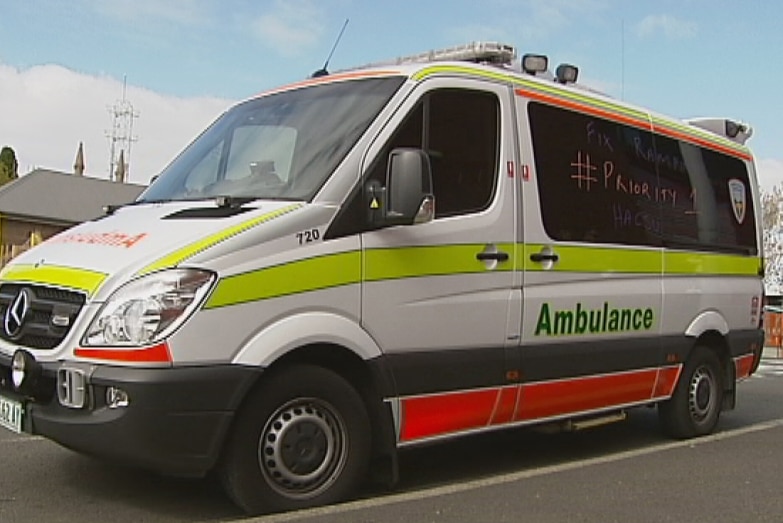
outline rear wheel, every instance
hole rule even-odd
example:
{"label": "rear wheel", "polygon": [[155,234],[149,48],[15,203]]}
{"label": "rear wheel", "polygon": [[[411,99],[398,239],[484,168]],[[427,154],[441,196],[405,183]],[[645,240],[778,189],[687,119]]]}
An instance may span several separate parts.
{"label": "rear wheel", "polygon": [[343,499],[353,491],[365,474],[370,452],[370,427],[364,403],[354,388],[333,371],[313,366],[296,366],[272,375],[252,393],[239,413],[220,466],[220,476],[225,489],[231,498],[249,514],[303,508],[336,502]]}
{"label": "rear wheel", "polygon": [[724,390],[723,383],[723,376],[719,359],[713,351],[703,346],[696,346],[684,367],[673,396],[659,405],[659,416],[663,430],[671,436],[678,438],[688,438],[711,433],[717,424],[722,407]]}

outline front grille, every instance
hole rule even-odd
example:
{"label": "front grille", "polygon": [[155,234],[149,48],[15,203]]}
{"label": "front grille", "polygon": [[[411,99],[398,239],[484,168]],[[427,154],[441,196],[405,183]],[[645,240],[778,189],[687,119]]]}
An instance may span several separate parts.
{"label": "front grille", "polygon": [[[67,335],[86,300],[86,294],[37,285],[15,284],[4,284],[0,286],[0,337],[15,344],[35,349],[48,350],[55,348]],[[14,318],[9,318],[9,309],[23,290],[27,295],[27,308],[21,325],[17,326]]]}

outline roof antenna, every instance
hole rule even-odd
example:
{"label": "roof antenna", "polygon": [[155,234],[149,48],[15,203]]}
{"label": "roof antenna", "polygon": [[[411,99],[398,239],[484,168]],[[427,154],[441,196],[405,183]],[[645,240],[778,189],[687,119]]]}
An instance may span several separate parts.
{"label": "roof antenna", "polygon": [[321,69],[317,70],[311,74],[310,78],[316,78],[329,75],[327,68],[329,63],[336,48],[339,43],[347,25],[350,19],[346,18],[344,23],[325,62],[323,67]]}

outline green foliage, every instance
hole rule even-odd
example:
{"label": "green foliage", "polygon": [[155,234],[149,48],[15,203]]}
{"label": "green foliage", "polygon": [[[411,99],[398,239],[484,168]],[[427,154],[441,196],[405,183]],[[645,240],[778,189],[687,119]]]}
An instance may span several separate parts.
{"label": "green foliage", "polygon": [[11,178],[9,179],[16,179],[18,176],[18,164],[14,150],[11,147],[5,146],[0,151],[0,167],[5,167],[2,173]]}
{"label": "green foliage", "polygon": [[18,178],[18,165],[15,153],[11,147],[5,146],[0,151],[0,186],[13,180]]}
{"label": "green foliage", "polygon": [[8,168],[5,164],[0,163],[0,186],[1,186],[13,180],[11,176],[10,170]]}

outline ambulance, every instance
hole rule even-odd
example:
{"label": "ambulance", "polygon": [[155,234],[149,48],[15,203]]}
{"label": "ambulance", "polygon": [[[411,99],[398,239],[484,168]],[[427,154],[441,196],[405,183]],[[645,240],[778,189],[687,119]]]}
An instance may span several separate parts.
{"label": "ambulance", "polygon": [[663,432],[680,439],[713,433],[722,411],[736,407],[737,384],[756,370],[762,353],[762,263],[759,196],[748,124],[725,118],[678,120],[604,96],[577,83],[578,68],[562,63],[552,73],[545,55],[521,56],[512,45],[480,42],[317,77],[264,93],[230,108],[188,146],[132,204],[106,209],[105,216],[65,231],[12,260],[0,274],[0,424],[14,432],[41,435],[78,452],[171,475],[198,477],[214,471],[231,498],[248,513],[297,509],[345,500],[370,478],[394,483],[401,450],[470,434],[540,424],[575,430],[624,418],[629,408],[657,406]]}

